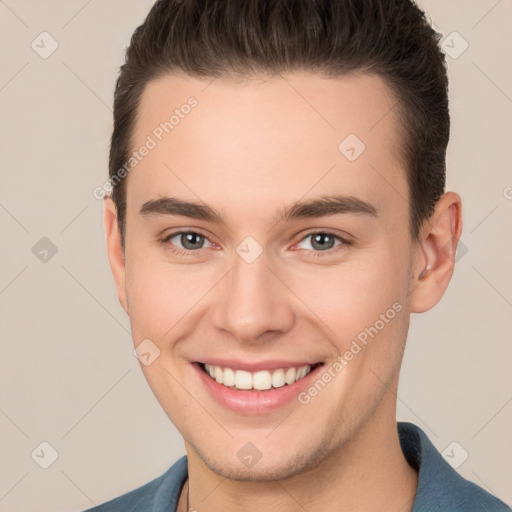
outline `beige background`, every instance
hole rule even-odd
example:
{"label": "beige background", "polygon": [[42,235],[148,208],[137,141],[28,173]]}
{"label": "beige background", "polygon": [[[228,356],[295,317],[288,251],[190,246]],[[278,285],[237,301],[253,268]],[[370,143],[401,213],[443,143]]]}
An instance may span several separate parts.
{"label": "beige background", "polygon": [[[0,75],[0,129],[1,151],[0,216],[2,235],[0,290],[2,349],[0,361],[0,437],[2,441],[0,476],[0,512],[79,511],[126,492],[161,474],[184,452],[182,440],[153,397],[133,353],[128,319],[119,305],[107,260],[102,222],[102,203],[94,198],[91,191],[106,179],[114,81],[131,34],[152,4],[152,0],[0,0],[0,42],[3,48]],[[457,471],[512,504],[512,268],[512,181],[510,147],[512,131],[512,78],[510,56],[512,51],[511,0],[425,0],[421,3],[444,36],[452,56],[464,49],[462,37],[470,46],[458,58],[448,57],[451,82],[452,137],[449,149],[448,188],[459,192],[464,200],[464,246],[450,287],[440,304],[428,313],[413,317],[398,395],[398,420],[411,421],[422,427],[441,452],[455,440],[455,458],[470,453]],[[31,249],[43,237],[48,237],[58,250],[43,263]],[[59,456],[47,470],[39,465],[52,451],[41,442],[48,442]],[[58,49],[44,60],[39,54],[52,48],[44,30],[58,42]]]}

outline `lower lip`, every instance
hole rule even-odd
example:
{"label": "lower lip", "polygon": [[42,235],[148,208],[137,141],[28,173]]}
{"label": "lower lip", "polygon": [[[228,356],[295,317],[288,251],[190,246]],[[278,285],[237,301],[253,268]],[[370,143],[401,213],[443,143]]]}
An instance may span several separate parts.
{"label": "lower lip", "polygon": [[315,379],[322,365],[317,366],[307,375],[303,378],[290,385],[285,385],[281,387],[262,391],[252,390],[239,390],[230,388],[218,383],[212,378],[205,373],[198,363],[193,363],[192,365],[203,383],[215,400],[223,406],[235,412],[250,415],[260,415],[272,412],[280,408],[298,397],[299,394],[310,385],[311,381]]}

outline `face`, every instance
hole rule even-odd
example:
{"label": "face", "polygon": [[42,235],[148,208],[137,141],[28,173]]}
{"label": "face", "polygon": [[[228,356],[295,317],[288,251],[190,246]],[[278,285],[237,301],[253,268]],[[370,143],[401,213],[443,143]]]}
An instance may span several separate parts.
{"label": "face", "polygon": [[[135,346],[144,347],[143,372],[163,409],[185,438],[186,445],[216,473],[234,479],[265,480],[295,475],[337,454],[364,429],[370,433],[384,417],[395,423],[394,394],[408,326],[415,247],[409,235],[408,184],[400,156],[400,132],[392,110],[393,96],[379,76],[359,75],[331,78],[300,72],[248,83],[230,79],[202,80],[184,76],[167,76],[150,83],[143,94],[133,139],[133,150],[149,146],[127,178],[126,257],[116,276],[120,298],[129,315]],[[172,126],[163,124],[175,113]]]}

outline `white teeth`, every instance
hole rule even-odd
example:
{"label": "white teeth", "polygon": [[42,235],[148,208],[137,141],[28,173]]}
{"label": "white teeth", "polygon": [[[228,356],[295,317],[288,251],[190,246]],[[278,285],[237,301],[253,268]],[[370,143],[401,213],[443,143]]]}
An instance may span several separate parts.
{"label": "white teeth", "polygon": [[285,385],[285,379],[284,372],[281,368],[277,370],[276,369],[272,375],[272,387],[276,388],[281,387]]}
{"label": "white teeth", "polygon": [[309,372],[311,368],[309,365],[305,365],[307,366],[301,367],[297,370],[296,380],[302,379],[301,378],[305,377],[306,374],[309,373]]}
{"label": "white teeth", "polygon": [[226,386],[234,386],[236,381],[235,374],[233,370],[229,368],[225,368],[223,374],[223,384]]}
{"label": "white teeth", "polygon": [[223,372],[221,368],[217,366],[215,366],[214,369],[214,377],[217,382],[221,384],[223,383]]}
{"label": "white teeth", "polygon": [[296,372],[295,368],[288,368],[285,375],[285,383],[289,385],[296,381]]}
{"label": "white teeth", "polygon": [[259,390],[266,390],[272,388],[272,379],[271,375],[269,371],[260,371],[253,374],[253,381],[252,388]]}
{"label": "white teeth", "polygon": [[238,389],[252,389],[252,376],[250,372],[239,370],[237,370],[235,376],[235,387]]}
{"label": "white teeth", "polygon": [[271,372],[267,370],[259,371],[253,373],[241,370],[236,370],[213,365],[205,364],[205,371],[217,382],[228,387],[235,387],[242,390],[248,390],[253,389],[261,391],[281,387],[287,384],[289,385],[306,376],[311,370],[311,366],[307,365],[297,368],[293,367],[277,369]]}

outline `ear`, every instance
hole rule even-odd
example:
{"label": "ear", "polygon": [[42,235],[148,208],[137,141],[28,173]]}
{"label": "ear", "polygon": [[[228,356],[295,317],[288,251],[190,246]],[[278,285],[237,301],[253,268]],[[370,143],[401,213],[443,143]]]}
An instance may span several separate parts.
{"label": "ear", "polygon": [[104,225],[106,233],[107,249],[110,265],[116,285],[118,297],[121,305],[128,315],[128,308],[126,292],[126,276],[124,255],[122,248],[120,232],[118,224],[117,208],[113,200],[109,197],[105,195],[104,202]]}
{"label": "ear", "polygon": [[413,288],[411,295],[411,312],[421,313],[431,309],[439,302],[446,290],[453,274],[455,263],[455,257],[457,246],[462,230],[462,202],[460,196],[453,192],[447,192],[439,200],[431,217],[423,226],[420,237],[420,241],[416,249]]}

